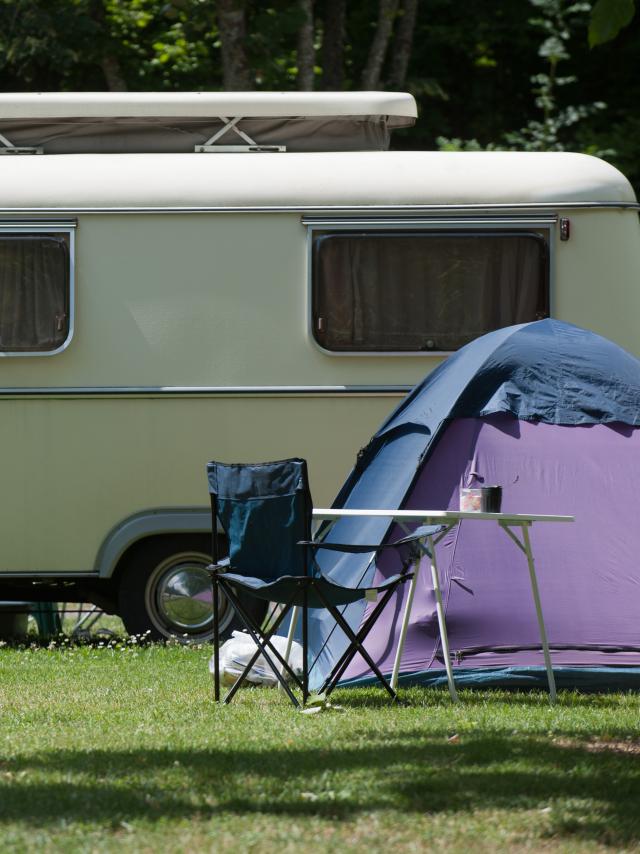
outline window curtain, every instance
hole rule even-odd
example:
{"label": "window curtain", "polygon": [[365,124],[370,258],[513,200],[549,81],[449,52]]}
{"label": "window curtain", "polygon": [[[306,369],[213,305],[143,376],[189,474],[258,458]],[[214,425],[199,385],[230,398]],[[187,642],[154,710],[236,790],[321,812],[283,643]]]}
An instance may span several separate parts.
{"label": "window curtain", "polygon": [[55,350],[66,341],[69,327],[69,252],[65,237],[50,235],[0,235],[0,350],[10,352]]}
{"label": "window curtain", "polygon": [[545,240],[536,233],[504,234],[414,234],[384,233],[361,235],[347,233],[320,236],[314,246],[314,318],[317,338],[327,349],[347,351],[351,350],[392,351],[454,350],[476,337],[496,328],[537,319],[548,315],[547,254]]}

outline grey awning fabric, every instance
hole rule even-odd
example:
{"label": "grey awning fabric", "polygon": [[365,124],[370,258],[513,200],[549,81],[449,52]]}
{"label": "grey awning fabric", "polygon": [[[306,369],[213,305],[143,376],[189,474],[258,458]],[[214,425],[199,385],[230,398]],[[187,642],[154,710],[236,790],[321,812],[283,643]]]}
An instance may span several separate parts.
{"label": "grey awning fabric", "polygon": [[[0,119],[0,131],[14,146],[41,147],[45,154],[109,153],[185,153],[194,151],[194,146],[204,144],[225,125],[219,118],[181,117],[106,117],[102,118]],[[290,152],[333,151],[380,151],[389,149],[390,126],[386,116],[335,116],[256,118],[243,118],[237,126],[259,145],[284,145]],[[231,128],[217,142],[226,145],[244,145],[244,141]]]}

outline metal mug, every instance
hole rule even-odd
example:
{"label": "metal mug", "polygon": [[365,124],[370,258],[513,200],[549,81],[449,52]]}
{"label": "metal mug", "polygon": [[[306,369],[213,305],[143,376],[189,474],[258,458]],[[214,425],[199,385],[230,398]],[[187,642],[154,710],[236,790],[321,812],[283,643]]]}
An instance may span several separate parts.
{"label": "metal mug", "polygon": [[460,510],[470,512],[500,512],[502,495],[502,486],[494,485],[490,486],[461,488],[460,493]]}

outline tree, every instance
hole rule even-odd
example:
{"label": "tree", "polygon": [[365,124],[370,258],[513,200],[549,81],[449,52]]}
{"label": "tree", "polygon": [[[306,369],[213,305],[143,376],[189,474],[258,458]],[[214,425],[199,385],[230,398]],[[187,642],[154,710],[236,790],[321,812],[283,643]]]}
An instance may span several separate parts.
{"label": "tree", "polygon": [[635,13],[635,0],[597,0],[591,11],[588,35],[589,45],[592,47],[614,39],[622,29],[630,23]]}
{"label": "tree", "polygon": [[[126,91],[128,87],[125,80],[118,54],[117,45],[112,39],[100,38],[101,45],[98,60],[103,72],[107,88],[111,91]],[[103,36],[108,30],[106,23],[105,7],[101,0],[92,0],[89,9],[90,16],[96,24],[96,35]]]}
{"label": "tree", "polygon": [[45,91],[96,91],[127,88],[141,90],[219,88],[222,81],[219,58],[214,46],[218,35],[212,4],[191,0],[48,0],[0,0],[0,87],[6,91],[34,90]]}
{"label": "tree", "polygon": [[343,88],[345,75],[344,62],[344,52],[346,31],[345,27],[346,21],[346,0],[326,0],[324,10],[322,50],[322,88],[326,90],[339,90]]}
{"label": "tree", "polygon": [[298,88],[302,90],[313,90],[314,86],[315,60],[313,0],[298,0],[301,12],[301,21],[298,32],[297,49]]}
{"label": "tree", "polygon": [[244,0],[217,0],[217,18],[220,38],[224,89],[229,90],[249,90],[253,88],[253,83],[246,47],[247,34],[246,19],[246,10]]}
{"label": "tree", "polygon": [[[577,82],[576,75],[559,76],[559,64],[571,59],[568,46],[574,29],[590,10],[590,4],[586,2],[574,2],[569,5],[563,0],[529,0],[539,13],[529,20],[530,27],[543,32],[543,39],[537,50],[538,56],[546,63],[546,69],[531,76],[535,107],[542,113],[542,117],[531,116],[524,127],[517,130],[503,133],[500,140],[481,146],[476,139],[463,140],[440,137],[438,141],[441,148],[448,150],[513,149],[536,151],[553,151],[579,148],[570,136],[580,122],[605,109],[606,105],[600,101],[580,105],[560,106],[557,90]],[[591,150],[595,154],[613,153]]]}
{"label": "tree", "polygon": [[418,0],[403,0],[399,13],[392,48],[392,55],[388,83],[389,89],[404,89],[406,76],[413,45],[413,38],[417,13]]}
{"label": "tree", "polygon": [[398,5],[398,0],[379,0],[377,24],[372,42],[369,51],[367,62],[361,76],[361,85],[364,90],[374,90],[379,89],[382,69],[393,28],[394,21]]}

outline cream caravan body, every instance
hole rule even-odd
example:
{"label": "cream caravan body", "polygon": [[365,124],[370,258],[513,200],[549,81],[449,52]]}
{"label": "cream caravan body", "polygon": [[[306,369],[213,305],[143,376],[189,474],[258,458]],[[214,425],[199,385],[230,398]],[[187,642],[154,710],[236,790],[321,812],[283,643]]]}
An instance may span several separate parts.
{"label": "cream caravan body", "polygon": [[[204,466],[206,460],[267,460],[297,455],[308,459],[316,501],[327,506],[353,464],[356,453],[403,394],[463,341],[494,326],[550,315],[594,330],[638,354],[640,243],[636,198],[624,176],[603,161],[580,154],[402,152],[386,150],[390,129],[413,123],[416,105],[410,96],[385,93],[257,94],[82,94],[0,96],[0,295],[0,426],[4,500],[0,523],[0,598],[88,599],[122,614],[129,629],[204,638],[210,627],[210,601],[205,600],[209,521]],[[14,293],[41,274],[59,307],[16,308]],[[485,293],[478,303],[487,320],[465,317],[468,294],[482,267]],[[16,330],[28,312],[50,312],[40,346],[37,316],[32,331]],[[438,314],[438,327],[422,330],[423,318]],[[500,278],[499,312],[492,282]]]}

